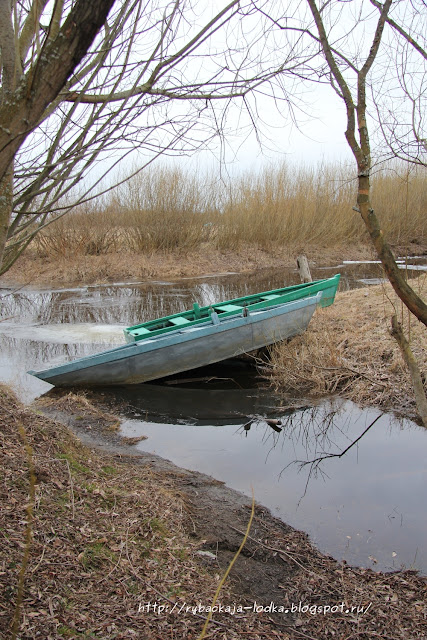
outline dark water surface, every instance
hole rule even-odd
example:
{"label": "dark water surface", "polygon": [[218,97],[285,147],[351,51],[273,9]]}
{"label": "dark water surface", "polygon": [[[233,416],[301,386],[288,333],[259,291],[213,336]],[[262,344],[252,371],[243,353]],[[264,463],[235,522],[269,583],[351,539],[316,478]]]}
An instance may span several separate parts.
{"label": "dark water surface", "polygon": [[[256,499],[290,524],[309,533],[321,550],[349,563],[389,570],[404,566],[418,568],[427,574],[427,500],[426,496],[427,464],[427,431],[408,421],[400,421],[374,410],[360,410],[354,405],[331,400],[314,407],[299,400],[296,409],[269,391],[255,371],[239,361],[184,374],[179,380],[133,387],[100,390],[103,399],[123,415],[123,434],[149,436],[137,446],[170,459],[180,466],[205,472],[248,494],[253,486]],[[56,290],[1,291],[0,342],[0,379],[12,385],[25,402],[51,389],[49,385],[26,374],[27,370],[56,364],[123,343],[122,327],[190,308],[195,301],[202,305],[299,282],[297,272],[289,271],[261,271],[255,274],[228,275],[168,282],[124,283],[113,285]],[[341,271],[341,290],[363,286],[383,280],[380,265],[354,263],[312,270],[314,277],[325,277]],[[340,453],[366,430],[364,437],[343,456],[301,466],[324,455]],[[282,421],[281,427],[271,428],[263,418],[276,418]],[[414,262],[415,267],[425,269],[426,258]]]}
{"label": "dark water surface", "polygon": [[[377,411],[361,410],[351,403],[325,402],[318,406],[303,408],[287,413],[268,405],[248,428],[247,419],[230,417],[228,421],[222,415],[217,426],[203,424],[199,415],[163,420],[143,413],[144,403],[134,402],[135,413],[123,423],[122,428],[126,436],[146,435],[148,439],[137,445],[141,450],[153,452],[186,468],[202,471],[249,495],[253,486],[256,499],[289,524],[307,532],[322,551],[350,564],[389,570],[404,566],[420,568],[427,573],[427,551],[425,543],[427,528],[426,494],[427,478],[426,450],[427,432],[409,421],[396,422]],[[318,465],[309,464],[301,468],[301,464],[329,454],[339,454],[364,432],[376,418],[379,418],[358,443],[341,458],[326,459]],[[209,398],[208,390],[200,392],[200,404],[204,401],[207,412],[211,402],[218,414],[222,405],[220,396]],[[282,431],[276,432],[260,416],[278,417],[282,422]],[[174,404],[174,399],[166,394],[164,402]]]}

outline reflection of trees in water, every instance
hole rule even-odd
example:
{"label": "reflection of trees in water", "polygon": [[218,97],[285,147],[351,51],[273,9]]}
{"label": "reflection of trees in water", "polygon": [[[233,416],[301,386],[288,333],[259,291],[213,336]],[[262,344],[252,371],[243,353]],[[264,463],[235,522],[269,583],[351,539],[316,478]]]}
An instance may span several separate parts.
{"label": "reflection of trees in water", "polygon": [[178,313],[191,308],[195,301],[202,306],[252,293],[257,290],[241,280],[233,282],[181,283],[173,284],[151,283],[135,286],[130,285],[90,287],[75,290],[49,291],[18,291],[6,293],[1,297],[1,318],[13,320],[20,323],[80,323],[93,322],[106,324],[111,323],[122,323],[133,324],[172,314]]}
{"label": "reflection of trees in water", "polygon": [[307,466],[309,469],[303,497],[306,493],[309,482],[312,476],[316,477],[319,472],[323,475],[327,475],[321,465],[325,460],[333,458],[341,458],[361,440],[366,434],[382,416],[380,413],[362,432],[359,436],[350,442],[345,448],[338,452],[328,452],[322,451],[317,457],[304,461],[294,461],[294,463],[299,464],[301,470]]}
{"label": "reflection of trees in water", "polygon": [[12,320],[17,323],[24,323],[30,319],[33,320],[37,317],[37,321],[44,322],[49,322],[51,313],[53,292],[40,292],[36,294],[30,293],[17,292],[9,294],[5,294],[0,298],[1,302],[1,307],[0,311],[2,321]]}
{"label": "reflection of trees in water", "polygon": [[[30,366],[35,367],[47,362],[65,362],[93,354],[99,352],[100,348],[105,348],[105,345],[98,343],[55,343],[32,340],[30,335],[27,339],[0,336],[0,348],[3,358],[8,357],[10,361],[15,366],[17,361],[25,364],[25,367]],[[29,328],[29,335],[32,329]]]}
{"label": "reflection of trees in water", "polygon": [[327,460],[344,457],[352,448],[356,446],[382,416],[381,412],[355,437],[350,437],[347,432],[353,425],[351,412],[346,416],[346,403],[338,401],[320,405],[288,410],[281,414],[280,419],[267,419],[261,416],[252,416],[239,430],[247,434],[252,426],[264,426],[264,431],[262,437],[262,443],[269,446],[266,456],[266,463],[272,451],[279,448],[283,452],[287,453],[291,445],[296,453],[302,447],[307,455],[305,460],[296,457],[285,465],[279,475],[279,479],[288,468],[295,465],[299,466],[299,470],[308,469],[304,492],[300,500],[306,495],[310,480],[320,474],[325,478],[329,477],[323,466]]}
{"label": "reflection of trees in water", "polygon": [[[243,274],[234,274],[209,278],[204,281],[198,280],[187,280],[175,283],[149,282],[138,284],[98,285],[81,288],[52,291],[30,291],[23,289],[7,292],[0,295],[1,305],[1,318],[12,318],[20,323],[29,322],[36,322],[41,324],[94,322],[103,323],[126,323],[130,325],[190,309],[195,301],[204,306],[217,302],[293,284],[299,280],[295,269],[280,269]],[[341,272],[340,291],[365,285],[361,280],[383,276],[380,264],[348,264],[331,268],[335,271]],[[314,277],[325,277],[325,271],[321,269],[313,270]]]}
{"label": "reflection of trees in water", "polygon": [[[244,274],[234,274],[207,278],[203,281],[199,279],[176,282],[149,282],[137,284],[97,285],[80,288],[49,291],[31,291],[20,289],[0,295],[1,305],[0,320],[10,319],[21,324],[30,323],[48,324],[55,323],[72,323],[133,324],[180,312],[191,308],[195,301],[202,306],[280,287],[285,284],[295,284],[298,278],[294,269],[282,269]],[[341,271],[340,291],[364,285],[359,278],[369,278],[382,275],[378,264],[352,264],[333,268],[333,272]],[[315,277],[324,277],[326,271],[320,269],[312,271]]]}

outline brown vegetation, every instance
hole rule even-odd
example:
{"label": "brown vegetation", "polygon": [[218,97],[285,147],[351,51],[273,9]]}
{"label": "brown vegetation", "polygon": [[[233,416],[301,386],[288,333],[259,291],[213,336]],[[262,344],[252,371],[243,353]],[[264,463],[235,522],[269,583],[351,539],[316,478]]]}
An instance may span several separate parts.
{"label": "brown vegetation", "polygon": [[[32,280],[79,281],[91,282],[111,279],[190,276],[221,271],[243,271],[266,266],[280,266],[292,262],[298,253],[337,253],[339,246],[354,255],[356,246],[370,256],[372,250],[362,221],[354,209],[356,188],[350,171],[343,167],[291,168],[284,164],[257,174],[246,174],[225,183],[215,176],[190,175],[178,170],[161,168],[145,171],[101,200],[83,206],[44,228],[7,278],[23,282],[30,272]],[[414,243],[412,248],[417,252],[427,244],[426,175],[422,169],[409,171],[396,165],[373,176],[373,202],[384,231],[390,244],[404,248]]]}
{"label": "brown vegetation", "polygon": [[[120,187],[105,200],[74,212],[47,228],[37,239],[36,248],[40,256],[65,256],[75,252],[81,255],[99,255],[119,250],[135,254],[162,251],[183,253],[207,244],[222,250],[234,250],[243,244],[253,245],[265,250],[290,245],[308,246],[312,244],[325,247],[365,241],[367,237],[363,223],[354,210],[356,187],[350,169],[342,166],[294,167],[283,164],[256,174],[248,173],[224,183],[215,176],[187,174],[179,170],[162,168],[145,171]],[[406,168],[396,165],[373,176],[373,203],[390,243],[400,245],[414,241],[427,242],[426,197],[426,172],[420,168],[409,173]]]}
{"label": "brown vegetation", "polygon": [[[427,352],[424,326],[408,314],[388,283],[338,294],[333,306],[317,311],[310,324],[308,331],[287,344],[274,345],[271,352],[271,379],[277,390],[320,397],[336,393],[360,404],[394,410],[407,417],[418,417],[410,375],[396,341],[390,335],[392,315],[396,314],[403,327],[421,371],[425,387],[427,390]],[[411,281],[414,290],[425,298],[427,294],[427,277],[424,275]]]}
{"label": "brown vegetation", "polygon": [[[191,602],[210,601],[216,587],[216,579],[197,564],[195,553],[199,543],[190,542],[184,531],[185,509],[182,499],[167,486],[167,482],[148,468],[132,464],[124,465],[119,458],[103,457],[84,447],[66,428],[23,408],[3,388],[0,393],[1,441],[3,479],[0,499],[1,503],[2,558],[1,573],[0,638],[11,638],[11,625],[17,607],[19,574],[25,550],[29,548],[29,557],[22,589],[22,607],[19,617],[19,638],[164,638],[169,636],[172,621],[177,638],[196,637],[201,625],[200,619],[192,615],[172,616],[139,612],[139,605],[157,600],[163,604],[181,600]],[[35,500],[28,512],[30,485],[34,486]],[[29,544],[25,543],[28,526],[31,530]],[[29,461],[34,470],[33,480],[28,470]],[[22,434],[30,445],[26,452]],[[230,628],[230,639],[239,635]]]}
{"label": "brown vegetation", "polygon": [[[16,285],[63,286],[112,282],[136,282],[159,278],[171,278],[196,277],[209,274],[238,273],[248,272],[268,268],[295,268],[295,258],[301,247],[288,247],[269,251],[265,251],[256,246],[243,245],[236,251],[219,250],[209,245],[190,251],[184,255],[177,253],[156,252],[149,255],[116,252],[103,255],[70,255],[64,258],[38,257],[30,253],[24,254],[8,273],[2,276],[2,283]],[[349,247],[341,246],[329,248],[310,247],[307,252],[312,264],[338,264],[344,259],[372,259],[372,250],[368,247],[360,245]]]}
{"label": "brown vegetation", "polygon": [[[160,473],[136,457],[104,455],[82,445],[65,427],[20,405],[4,388],[0,393],[0,432],[3,478],[1,494],[2,563],[0,573],[0,638],[10,638],[14,618],[19,638],[99,638],[199,639],[205,614],[171,612],[173,605],[210,605],[217,585],[241,541],[250,510],[237,495],[206,476],[174,469]],[[263,508],[257,508],[252,529],[241,559],[231,571],[231,584],[223,588],[220,599],[221,604],[251,606],[254,600],[263,605],[285,605],[337,606],[335,613],[296,612],[289,614],[244,612],[239,615],[215,614],[206,637],[229,639],[350,637],[369,640],[373,637],[403,639],[421,637],[426,633],[426,580],[410,571],[385,575],[362,569],[351,569],[314,550],[306,536],[275,520]],[[140,610],[150,602],[171,607],[161,613]],[[346,607],[370,607],[366,613],[346,613]],[[207,560],[198,549],[211,549]],[[77,405],[79,411],[87,407],[86,401]]]}

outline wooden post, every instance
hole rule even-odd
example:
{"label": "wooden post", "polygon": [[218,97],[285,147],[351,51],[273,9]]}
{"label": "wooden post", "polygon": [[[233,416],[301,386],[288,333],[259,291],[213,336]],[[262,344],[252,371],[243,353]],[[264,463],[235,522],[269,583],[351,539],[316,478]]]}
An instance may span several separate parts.
{"label": "wooden post", "polygon": [[307,258],[303,253],[297,257],[297,265],[301,280],[301,283],[312,282],[312,277],[311,275]]}

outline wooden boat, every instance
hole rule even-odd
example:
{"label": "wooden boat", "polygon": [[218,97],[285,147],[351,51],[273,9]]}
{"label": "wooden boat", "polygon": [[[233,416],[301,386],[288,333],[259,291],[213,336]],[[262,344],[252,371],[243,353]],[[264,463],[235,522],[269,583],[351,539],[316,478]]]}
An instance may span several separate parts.
{"label": "wooden boat", "polygon": [[340,275],[331,278],[302,284],[248,296],[200,308],[196,303],[192,310],[133,326],[124,330],[127,343],[122,346],[45,370],[27,372],[55,386],[104,386],[140,383],[161,378],[223,360],[255,350],[301,333],[306,329],[317,305],[327,306],[333,302],[338,285]]}

